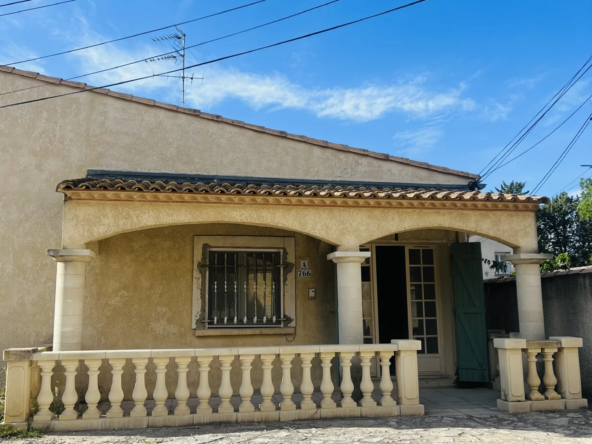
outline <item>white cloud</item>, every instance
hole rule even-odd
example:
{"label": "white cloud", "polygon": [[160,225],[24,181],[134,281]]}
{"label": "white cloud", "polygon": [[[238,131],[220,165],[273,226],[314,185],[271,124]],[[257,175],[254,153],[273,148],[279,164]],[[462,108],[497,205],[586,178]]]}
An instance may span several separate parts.
{"label": "white cloud", "polygon": [[509,105],[504,105],[496,101],[492,101],[491,105],[486,105],[483,110],[483,115],[486,120],[493,122],[501,120],[507,120],[508,114],[512,111],[512,107]]}
{"label": "white cloud", "polygon": [[539,75],[529,78],[516,78],[508,80],[506,83],[509,88],[526,88],[531,89],[543,79],[543,75]]}
{"label": "white cloud", "polygon": [[[25,46],[18,45],[12,42],[3,45],[0,61],[0,65],[13,63],[18,61],[36,58],[39,55]],[[43,64],[43,61],[35,61],[20,64],[16,68],[46,74]]]}
{"label": "white cloud", "polygon": [[257,109],[270,107],[300,109],[309,111],[320,117],[325,117],[362,122],[378,119],[390,112],[401,112],[413,117],[424,118],[435,114],[449,112],[455,110],[470,110],[474,108],[474,102],[470,99],[461,97],[463,86],[444,92],[433,92],[426,88],[424,79],[417,79],[410,82],[387,86],[367,85],[351,88],[308,88],[292,82],[281,74],[265,75],[216,68],[208,72],[206,82],[190,91],[189,98],[197,107],[206,109],[229,99],[238,99]]}
{"label": "white cloud", "polygon": [[443,132],[436,128],[429,127],[414,131],[410,130],[397,133],[392,137],[403,149],[398,152],[406,155],[419,155],[428,151],[441,139]]}

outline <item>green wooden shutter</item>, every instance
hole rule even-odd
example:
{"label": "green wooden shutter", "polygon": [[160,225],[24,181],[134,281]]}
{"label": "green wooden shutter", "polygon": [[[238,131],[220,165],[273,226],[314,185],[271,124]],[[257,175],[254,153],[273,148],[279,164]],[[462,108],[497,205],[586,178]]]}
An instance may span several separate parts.
{"label": "green wooden shutter", "polygon": [[486,324],[483,280],[482,273],[481,243],[457,243],[451,245],[454,290],[455,325],[457,346],[458,376],[459,381],[466,382],[489,382],[489,374]]}

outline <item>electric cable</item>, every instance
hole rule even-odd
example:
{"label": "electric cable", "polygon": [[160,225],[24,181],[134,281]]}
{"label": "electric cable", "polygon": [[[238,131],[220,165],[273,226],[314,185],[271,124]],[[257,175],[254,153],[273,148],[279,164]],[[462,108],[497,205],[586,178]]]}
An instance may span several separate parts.
{"label": "electric cable", "polygon": [[[13,66],[24,63],[48,58],[66,54],[103,45],[128,39],[156,32],[194,22],[241,9],[267,1],[268,0],[257,0],[257,1],[222,11],[197,18],[151,30],[142,32],[127,36],[82,47],[72,49],[52,54],[32,58],[15,62],[8,63],[4,65]],[[67,0],[71,2],[76,0]]]}
{"label": "electric cable", "polygon": [[[268,45],[215,59],[185,67],[185,69],[191,69],[197,67],[206,65],[256,52],[290,43],[335,30],[381,16],[427,1],[425,0],[416,0],[416,1],[366,17],[300,36]],[[49,100],[53,99],[112,87],[131,83],[159,76],[175,73],[183,70],[183,68],[179,68],[173,70],[118,82],[98,87],[87,87],[84,89],[68,93],[51,96],[35,99],[0,106],[0,109],[12,107]]]}
{"label": "electric cable", "polygon": [[574,187],[569,188],[571,185],[583,176],[589,172],[589,171],[592,167],[588,167],[584,172],[579,175],[565,186],[556,193],[555,194],[555,195],[559,194],[564,191],[569,191]]}
{"label": "electric cable", "polygon": [[536,185],[532,192],[534,196],[541,188],[551,176],[559,166],[576,143],[590,123],[590,119],[592,118],[592,113],[591,113],[567,146],[555,162],[543,177],[540,182]]}
{"label": "electric cable", "polygon": [[10,3],[0,4],[0,7],[3,7],[12,5],[22,3],[29,2],[33,0],[18,0],[20,1],[15,1]]}
{"label": "electric cable", "polygon": [[[66,0],[64,1],[63,1],[47,5],[40,6],[21,10],[15,11],[8,13],[0,14],[0,17],[17,14],[20,13],[46,8],[59,5],[76,1],[77,0]],[[8,5],[4,5],[2,6],[6,6]]]}
{"label": "electric cable", "polygon": [[485,178],[491,170],[501,163],[524,139],[534,128],[558,101],[571,89],[592,66],[592,64],[586,68],[586,67],[592,60],[592,54],[582,66],[568,81],[535,115],[519,132],[516,136],[515,135],[502,150],[483,168],[479,174]]}
{"label": "electric cable", "polygon": [[[224,39],[240,34],[244,33],[283,21],[332,4],[341,0],[333,0],[326,3],[275,20],[256,26],[220,37],[185,47],[186,50]],[[177,52],[174,50],[172,51],[134,61],[108,68],[64,79],[67,80],[73,80],[114,70],[133,65],[138,63],[145,62],[151,59],[166,56]],[[1,96],[33,89],[50,86],[46,84],[43,84],[0,93]]]}
{"label": "electric cable", "polygon": [[488,176],[496,171],[512,162],[525,154],[537,146],[553,134],[560,128],[569,120],[592,98],[592,94],[589,97],[585,99],[583,103],[571,114],[560,124],[544,137],[532,146],[503,164],[490,171],[487,175]]}

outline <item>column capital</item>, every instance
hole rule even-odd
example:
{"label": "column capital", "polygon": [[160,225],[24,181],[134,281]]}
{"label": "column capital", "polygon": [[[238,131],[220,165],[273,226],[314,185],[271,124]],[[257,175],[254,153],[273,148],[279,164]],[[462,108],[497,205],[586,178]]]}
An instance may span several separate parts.
{"label": "column capital", "polygon": [[332,261],[336,263],[361,263],[365,261],[365,259],[371,257],[371,252],[349,251],[337,251],[327,255],[327,259]]}
{"label": "column capital", "polygon": [[53,257],[56,262],[89,262],[97,256],[92,250],[86,249],[47,249],[47,255]]}
{"label": "column capital", "polygon": [[547,254],[527,253],[522,253],[520,254],[514,254],[505,256],[504,259],[511,262],[515,265],[528,264],[539,264],[547,260],[552,258],[552,255]]}

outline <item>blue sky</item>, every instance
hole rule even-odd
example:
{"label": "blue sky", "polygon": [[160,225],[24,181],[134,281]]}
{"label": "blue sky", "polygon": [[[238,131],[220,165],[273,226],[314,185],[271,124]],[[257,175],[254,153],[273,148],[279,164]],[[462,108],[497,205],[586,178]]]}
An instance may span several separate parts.
{"label": "blue sky", "polygon": [[[478,173],[582,65],[592,52],[592,1],[508,0],[431,0],[367,22],[258,53],[194,69],[206,79],[188,86],[186,106],[263,126],[448,167]],[[0,65],[148,30],[245,4],[250,0],[127,0],[78,0],[73,3],[0,18]],[[402,5],[405,1],[381,0],[341,0],[326,7],[269,27],[189,50],[187,63],[197,63],[297,36]],[[152,42],[151,36],[144,36],[68,55],[19,65],[23,69],[66,78],[168,51],[169,44]],[[248,8],[183,26],[189,45],[241,30],[327,2],[323,0],[268,0]],[[535,149],[487,178],[488,189],[513,179],[527,182],[527,189],[534,188],[592,110],[589,103],[564,126]],[[520,153],[544,136],[592,94],[592,69],[558,104],[515,152]],[[552,196],[583,172],[582,164],[592,164],[592,128],[587,131],[539,193]],[[180,85],[173,79],[158,78],[115,88],[136,95],[180,104]],[[176,68],[173,62],[137,65],[80,80],[96,86]],[[37,0],[0,9],[1,13],[47,4],[50,0]]]}

